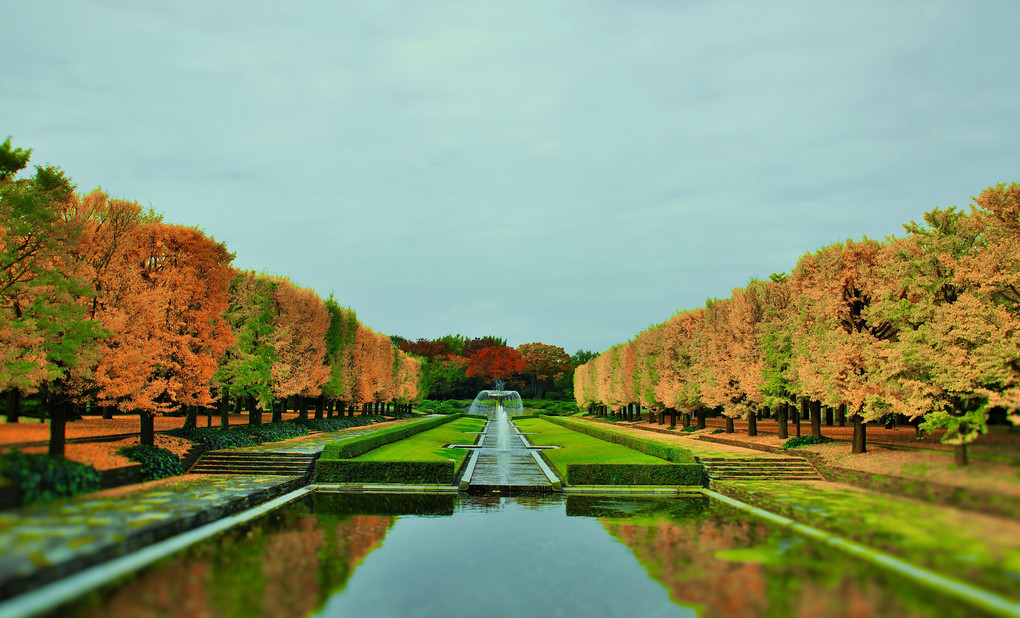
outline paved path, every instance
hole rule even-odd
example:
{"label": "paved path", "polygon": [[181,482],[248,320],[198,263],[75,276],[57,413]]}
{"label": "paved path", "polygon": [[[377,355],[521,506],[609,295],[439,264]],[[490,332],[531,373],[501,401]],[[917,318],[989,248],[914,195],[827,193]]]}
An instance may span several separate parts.
{"label": "paved path", "polygon": [[500,448],[498,435],[499,421],[491,418],[485,428],[485,433],[475,455],[476,459],[469,481],[470,488],[485,490],[492,489],[526,491],[551,491],[552,485],[549,479],[512,425],[506,429],[511,433],[505,449]]}

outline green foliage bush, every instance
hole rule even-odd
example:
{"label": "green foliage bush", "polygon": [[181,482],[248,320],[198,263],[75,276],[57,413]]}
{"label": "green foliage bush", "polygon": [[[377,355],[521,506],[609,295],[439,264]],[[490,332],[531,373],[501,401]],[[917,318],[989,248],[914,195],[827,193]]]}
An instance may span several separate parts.
{"label": "green foliage bush", "polygon": [[431,414],[453,414],[463,412],[465,406],[457,406],[453,401],[443,401],[425,400],[415,406],[420,411]]}
{"label": "green foliage bush", "polygon": [[695,485],[700,486],[702,482],[702,466],[698,464],[571,464],[567,466],[566,481],[569,485]]}
{"label": "green foliage bush", "polygon": [[130,460],[141,464],[140,474],[142,481],[149,481],[183,474],[183,469],[179,457],[166,449],[144,445],[136,445],[119,448],[117,453],[125,456]]}
{"label": "green foliage bush", "polygon": [[811,435],[804,435],[792,438],[786,441],[782,446],[786,449],[799,447],[803,446],[833,442],[834,440],[831,438],[823,436],[819,438],[817,438]]}
{"label": "green foliage bush", "polygon": [[16,450],[0,454],[0,475],[8,479],[19,488],[22,505],[36,504],[95,491],[100,488],[101,474],[94,467],[62,458],[38,454],[26,454]]}
{"label": "green foliage bush", "polygon": [[568,416],[576,414],[581,411],[575,402],[550,402],[550,405],[545,407],[545,414],[556,416]]}
{"label": "green foliage bush", "polygon": [[720,428],[716,428],[711,431],[710,434],[714,434],[725,433],[725,429]]}
{"label": "green foliage bush", "polygon": [[672,446],[630,435],[614,430],[590,424],[586,422],[562,417],[542,416],[545,420],[578,432],[639,451],[675,463],[696,463],[694,456],[689,450],[676,446]]}
{"label": "green foliage bush", "polygon": [[683,432],[689,433],[698,431],[702,428],[697,425],[689,425],[680,430]]}
{"label": "green foliage bush", "polygon": [[455,465],[453,461],[371,461],[344,459],[324,461],[320,458],[315,467],[315,482],[322,483],[392,483],[415,484],[452,484],[455,476]]}
{"label": "green foliage bush", "polygon": [[455,414],[425,420],[411,424],[394,427],[361,436],[356,436],[328,444],[324,448],[319,461],[330,460],[352,459],[373,449],[405,438],[441,425],[459,418],[463,414]]}

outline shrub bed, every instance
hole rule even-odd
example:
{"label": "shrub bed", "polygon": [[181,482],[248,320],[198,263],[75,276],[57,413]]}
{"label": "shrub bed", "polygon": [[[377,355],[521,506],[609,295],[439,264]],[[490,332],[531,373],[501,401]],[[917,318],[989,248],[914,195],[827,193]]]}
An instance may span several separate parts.
{"label": "shrub bed", "polygon": [[405,438],[454,420],[463,415],[459,413],[435,418],[428,419],[415,423],[387,429],[361,436],[356,436],[328,444],[324,447],[320,460],[333,460],[352,459],[373,449]]}
{"label": "shrub bed", "polygon": [[569,485],[693,485],[700,486],[702,482],[702,467],[697,464],[571,464],[567,466],[566,481]]}
{"label": "shrub bed", "polygon": [[414,484],[452,484],[455,476],[455,463],[451,461],[381,461],[344,459],[323,461],[321,458],[315,465],[315,482],[324,483],[391,483]]}
{"label": "shrub bed", "polygon": [[0,475],[10,480],[17,488],[20,495],[20,502],[25,505],[47,502],[59,498],[69,497],[98,490],[100,486],[101,474],[94,467],[62,458],[39,454],[26,454],[16,450],[0,454]]}
{"label": "shrub bed", "polygon": [[672,446],[657,442],[649,441],[640,437],[631,435],[600,426],[595,425],[569,418],[544,416],[540,418],[578,432],[616,444],[623,446],[675,463],[692,464],[697,463],[692,452],[679,446]]}
{"label": "shrub bed", "polygon": [[130,460],[141,464],[140,475],[143,482],[184,474],[180,459],[177,455],[168,450],[156,447],[144,445],[136,445],[119,448],[117,453],[125,456]]}
{"label": "shrub bed", "polygon": [[804,435],[792,438],[783,443],[782,447],[786,449],[795,448],[803,446],[818,444],[822,444],[835,441],[833,439],[824,436],[817,438],[811,435]]}
{"label": "shrub bed", "polygon": [[374,415],[367,416],[350,416],[316,419],[312,418],[304,419],[297,418],[287,422],[305,427],[312,431],[325,432],[330,432],[339,431],[353,427],[365,426],[386,420],[382,416]]}

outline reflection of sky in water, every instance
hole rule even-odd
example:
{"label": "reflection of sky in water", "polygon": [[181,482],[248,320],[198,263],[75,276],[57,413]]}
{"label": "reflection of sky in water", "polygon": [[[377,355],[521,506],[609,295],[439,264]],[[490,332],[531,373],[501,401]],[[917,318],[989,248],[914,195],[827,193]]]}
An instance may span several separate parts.
{"label": "reflection of sky in water", "polygon": [[694,616],[694,611],[671,602],[668,591],[648,574],[629,549],[608,535],[596,518],[565,517],[563,501],[479,501],[461,500],[454,516],[441,518],[401,517],[391,529],[380,548],[368,555],[347,583],[346,589],[329,600],[318,616],[422,616],[625,616],[629,617]]}

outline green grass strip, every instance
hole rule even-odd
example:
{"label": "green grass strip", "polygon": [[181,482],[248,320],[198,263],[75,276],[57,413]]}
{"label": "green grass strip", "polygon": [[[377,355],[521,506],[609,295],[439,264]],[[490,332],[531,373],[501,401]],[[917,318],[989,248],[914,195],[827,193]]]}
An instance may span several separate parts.
{"label": "green grass strip", "polygon": [[569,485],[701,485],[702,467],[694,463],[673,464],[661,458],[569,429],[545,418],[515,420],[515,424],[524,432],[529,434],[529,440],[536,445],[555,445],[561,448],[544,450],[543,454],[556,469],[560,477]]}
{"label": "green grass strip", "polygon": [[576,432],[580,432],[599,439],[630,448],[655,457],[676,463],[696,463],[694,456],[688,449],[674,444],[669,444],[623,430],[577,419],[561,417],[542,416],[541,418]]}
{"label": "green grass strip", "polygon": [[444,448],[448,444],[473,444],[478,436],[468,432],[481,432],[486,420],[480,417],[462,417],[440,427],[426,431],[405,439],[382,446],[357,457],[356,461],[442,461],[453,460],[458,468],[470,452],[468,449]]}
{"label": "green grass strip", "polygon": [[461,415],[460,413],[430,418],[408,424],[403,425],[348,438],[327,444],[323,450],[319,460],[335,460],[352,459],[371,450],[403,439],[458,419]]}

